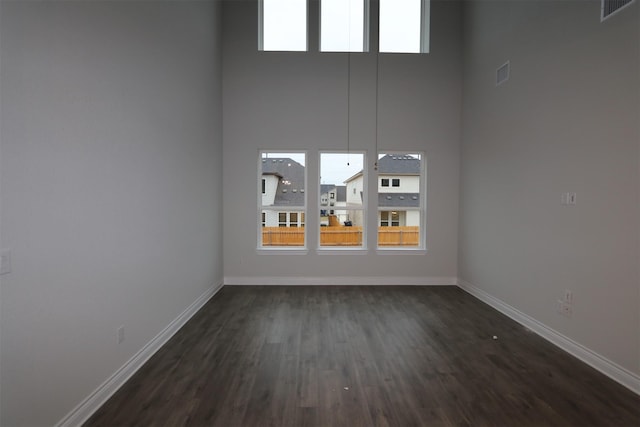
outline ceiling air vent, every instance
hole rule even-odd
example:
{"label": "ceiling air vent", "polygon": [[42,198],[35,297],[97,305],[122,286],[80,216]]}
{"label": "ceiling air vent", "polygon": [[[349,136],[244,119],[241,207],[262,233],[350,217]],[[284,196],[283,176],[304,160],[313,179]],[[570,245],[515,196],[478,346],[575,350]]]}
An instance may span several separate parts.
{"label": "ceiling air vent", "polygon": [[508,60],[506,63],[499,67],[496,71],[496,86],[498,86],[504,83],[508,80],[509,80],[510,70],[510,63]]}
{"label": "ceiling air vent", "polygon": [[627,6],[635,2],[635,0],[601,0],[601,22],[625,8]]}

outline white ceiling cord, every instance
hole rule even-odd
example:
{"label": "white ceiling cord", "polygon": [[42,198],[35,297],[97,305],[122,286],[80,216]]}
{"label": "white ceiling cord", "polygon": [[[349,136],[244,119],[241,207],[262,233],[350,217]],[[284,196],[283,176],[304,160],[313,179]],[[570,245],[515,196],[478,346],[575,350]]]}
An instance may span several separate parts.
{"label": "white ceiling cord", "polygon": [[374,158],[376,159],[374,165],[374,170],[378,171],[378,164],[377,160],[378,156],[378,131],[379,111],[378,107],[379,101],[379,52],[376,52],[376,74],[375,72],[376,79],[375,102],[375,147]]}
{"label": "white ceiling cord", "polygon": [[350,132],[351,128],[350,123],[350,114],[351,84],[351,52],[348,52],[347,65],[347,71],[348,75],[347,84],[347,166],[351,165],[350,164],[349,160],[350,148]]}

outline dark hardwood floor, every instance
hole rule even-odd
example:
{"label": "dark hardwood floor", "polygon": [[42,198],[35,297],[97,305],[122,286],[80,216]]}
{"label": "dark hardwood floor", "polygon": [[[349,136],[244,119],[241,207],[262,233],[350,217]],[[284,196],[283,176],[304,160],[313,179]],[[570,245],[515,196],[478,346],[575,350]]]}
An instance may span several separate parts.
{"label": "dark hardwood floor", "polygon": [[144,366],[84,425],[98,426],[482,426],[640,426],[640,397],[609,379],[456,287],[225,287]]}

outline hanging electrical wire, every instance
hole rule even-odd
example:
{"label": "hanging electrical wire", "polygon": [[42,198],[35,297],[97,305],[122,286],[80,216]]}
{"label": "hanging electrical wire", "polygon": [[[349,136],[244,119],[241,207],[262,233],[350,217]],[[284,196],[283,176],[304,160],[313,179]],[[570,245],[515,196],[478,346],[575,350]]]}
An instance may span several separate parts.
{"label": "hanging electrical wire", "polygon": [[378,171],[378,160],[377,162],[378,154],[378,135],[379,131],[378,127],[379,115],[379,106],[378,108],[379,100],[379,52],[376,52],[376,70],[375,75],[376,79],[375,100],[375,147],[374,158],[376,159],[374,165],[374,170]]}
{"label": "hanging electrical wire", "polygon": [[351,52],[348,52],[347,67],[348,78],[347,79],[347,139],[347,166],[351,165],[350,164],[350,133],[351,129],[350,122],[350,113],[351,107],[350,109],[351,87]]}

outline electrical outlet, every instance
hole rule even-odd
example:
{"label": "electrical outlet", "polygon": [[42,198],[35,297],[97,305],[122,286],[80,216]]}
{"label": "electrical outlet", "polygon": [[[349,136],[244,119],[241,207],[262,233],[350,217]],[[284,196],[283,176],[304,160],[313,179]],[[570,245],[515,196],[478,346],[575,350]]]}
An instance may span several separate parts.
{"label": "electrical outlet", "polygon": [[573,303],[573,294],[571,290],[567,289],[564,292],[564,302],[571,304]]}
{"label": "electrical outlet", "polygon": [[3,250],[1,254],[0,255],[0,275],[11,273],[11,251],[9,250]]}
{"label": "electrical outlet", "polygon": [[573,192],[567,192],[561,194],[561,204],[564,205],[576,205],[577,199],[577,193]]}
{"label": "electrical outlet", "polygon": [[560,314],[567,317],[571,317],[572,313],[572,305],[562,300],[558,299],[556,302],[556,312]]}
{"label": "electrical outlet", "polygon": [[120,326],[117,331],[117,340],[118,344],[120,344],[124,341],[125,337],[125,335],[124,326]]}
{"label": "electrical outlet", "polygon": [[569,304],[565,302],[562,306],[562,314],[567,317],[571,317],[572,313],[572,306]]}

